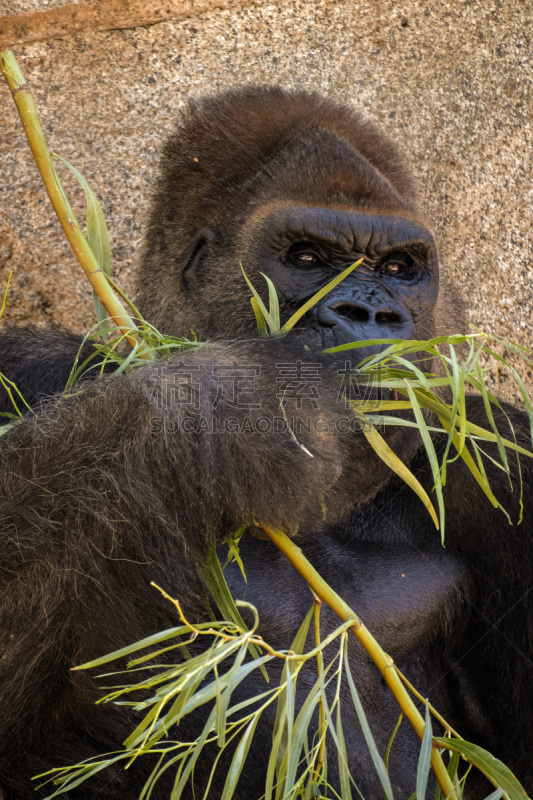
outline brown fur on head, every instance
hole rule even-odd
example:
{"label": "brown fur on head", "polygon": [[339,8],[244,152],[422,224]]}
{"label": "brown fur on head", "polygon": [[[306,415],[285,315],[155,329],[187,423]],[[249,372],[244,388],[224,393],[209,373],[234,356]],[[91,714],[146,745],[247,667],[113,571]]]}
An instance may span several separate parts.
{"label": "brown fur on head", "polygon": [[[291,204],[381,214],[401,214],[402,218],[422,222],[414,180],[396,144],[355,111],[312,92],[269,86],[249,85],[190,102],[163,149],[159,178],[154,191],[140,270],[137,280],[137,300],[144,316],[164,332],[188,335],[191,328],[202,338],[216,334],[241,335],[255,326],[248,302],[249,293],[238,265],[242,259],[248,275],[262,268],[256,250],[262,236],[260,225],[263,216]],[[440,298],[445,323],[449,328],[451,311],[457,305]],[[186,266],[195,262],[195,280],[192,288],[187,284]],[[428,317],[419,334],[432,336],[436,325]]]}

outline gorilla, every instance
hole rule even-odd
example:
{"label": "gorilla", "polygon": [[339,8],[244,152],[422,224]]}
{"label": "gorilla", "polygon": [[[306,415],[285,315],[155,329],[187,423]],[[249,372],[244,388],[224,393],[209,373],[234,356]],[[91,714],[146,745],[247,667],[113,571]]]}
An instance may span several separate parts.
{"label": "gorilla", "polygon": [[[34,410],[0,437],[0,638],[0,787],[6,800],[47,796],[49,789],[35,791],[34,775],[118,749],[140,719],[129,706],[95,705],[104,690],[92,672],[71,672],[71,668],[178,623],[175,609],[149,585],[154,581],[180,600],[190,620],[200,621],[206,613],[195,571],[209,544],[229,531],[248,526],[240,545],[248,586],[234,564],[225,570],[232,593],[258,607],[261,633],[274,647],[288,648],[312,602],[308,587],[272,543],[261,538],[256,521],[287,530],[319,572],[359,615],[408,678],[460,733],[507,763],[529,792],[533,792],[533,667],[532,481],[532,464],[510,458],[514,493],[504,472],[487,460],[490,485],[512,520],[492,508],[461,460],[450,464],[445,496],[447,525],[445,548],[420,500],[375,454],[352,424],[338,380],[346,366],[380,350],[380,344],[328,356],[323,350],[354,341],[428,338],[439,333],[456,333],[464,325],[460,297],[440,278],[437,246],[419,207],[415,183],[396,144],[352,110],[313,93],[250,85],[191,102],[165,145],[151,204],[135,299],[144,317],[166,334],[194,336],[206,344],[128,373],[85,381],[66,397],[62,393],[82,336],[59,328],[6,327],[0,338],[0,371],[16,384]],[[259,337],[240,263],[260,291],[267,275],[278,290],[282,322],[347,266],[362,258],[363,263],[310,310],[288,337]],[[377,670],[354,638],[349,644],[351,669],[381,754],[398,719],[398,706]],[[68,792],[72,800],[137,798],[155,763],[150,755],[139,758],[129,770],[107,769]],[[365,800],[381,800],[383,795],[356,715],[347,702],[343,720],[350,771]],[[389,766],[395,797],[408,798],[415,789],[420,742],[404,721],[392,747]],[[252,800],[262,796],[274,714],[262,717],[235,797]],[[430,494],[433,478],[418,431],[393,427],[383,435]],[[496,419],[501,429],[511,420],[519,442],[528,447],[529,423],[525,413],[504,404]],[[196,796],[200,796],[213,761],[208,753],[193,774]],[[468,418],[487,425],[482,397],[467,396]],[[470,775],[466,796],[483,797],[492,790],[482,777]],[[154,800],[170,798],[173,780],[170,769],[152,791]],[[221,761],[208,797],[220,798],[229,761]],[[184,741],[197,734],[201,720],[193,714],[179,725]],[[258,692],[258,677],[240,685],[237,700]],[[327,609],[321,614],[324,635],[339,623]],[[339,788],[335,757],[329,758],[328,781]],[[519,467],[524,485],[523,522],[520,518]],[[446,438],[435,433],[435,446],[442,454]],[[1,396],[1,411],[11,411],[9,397]]]}

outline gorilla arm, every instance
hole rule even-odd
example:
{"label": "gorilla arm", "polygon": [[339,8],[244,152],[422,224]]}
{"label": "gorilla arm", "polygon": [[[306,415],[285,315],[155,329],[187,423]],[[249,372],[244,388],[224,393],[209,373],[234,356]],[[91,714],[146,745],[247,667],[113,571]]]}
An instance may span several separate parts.
{"label": "gorilla arm", "polygon": [[[209,391],[215,387],[212,366],[229,362],[261,365],[257,383],[263,417],[281,416],[274,373],[276,361],[294,361],[295,353],[285,341],[203,346],[184,360],[199,371],[201,407],[193,411],[173,402],[173,371],[178,359],[138,369],[132,376],[97,382],[75,395],[48,405],[42,413],[25,419],[0,439],[0,561],[2,658],[0,668],[2,714],[0,718],[0,786],[21,796],[34,796],[29,777],[64,762],[66,752],[73,762],[119,746],[129,727],[127,710],[93,707],[99,693],[91,677],[69,671],[71,667],[176,623],[171,608],[148,584],[153,580],[183,601],[185,610],[199,618],[201,607],[190,566],[216,532],[225,533],[258,519],[293,533],[299,528],[318,530],[322,524],[321,497],[331,513],[340,513],[358,494],[344,477],[354,453],[354,434],[343,437],[302,432],[297,443],[289,432],[241,433],[183,431],[181,423],[186,414],[194,423],[205,419],[215,432],[226,414],[223,403],[214,408]],[[333,430],[339,413],[335,392],[321,389],[320,410],[309,412],[314,419],[322,417]]]}
{"label": "gorilla arm", "polygon": [[[77,354],[83,342],[81,335],[55,327],[43,329],[30,325],[24,327],[10,326],[2,330],[0,336],[0,373],[13,382],[30,408],[38,408],[40,401],[64,390]],[[6,391],[0,387],[0,412],[14,413],[13,405]],[[86,345],[82,351],[80,363],[88,357],[92,348]],[[25,411],[25,405],[18,400],[17,405],[21,411]],[[7,423],[9,418],[0,417],[0,425]]]}

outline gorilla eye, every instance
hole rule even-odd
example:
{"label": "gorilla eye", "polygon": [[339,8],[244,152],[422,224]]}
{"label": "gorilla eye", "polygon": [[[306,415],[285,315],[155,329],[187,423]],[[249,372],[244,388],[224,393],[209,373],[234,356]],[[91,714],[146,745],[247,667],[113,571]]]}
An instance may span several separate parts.
{"label": "gorilla eye", "polygon": [[404,278],[405,279],[414,277],[416,272],[414,260],[410,255],[404,253],[391,256],[380,265],[380,271],[384,274],[392,276]]}
{"label": "gorilla eye", "polygon": [[307,267],[312,267],[324,264],[324,260],[320,254],[308,243],[300,243],[290,247],[288,251],[288,257],[293,265],[304,268]]}

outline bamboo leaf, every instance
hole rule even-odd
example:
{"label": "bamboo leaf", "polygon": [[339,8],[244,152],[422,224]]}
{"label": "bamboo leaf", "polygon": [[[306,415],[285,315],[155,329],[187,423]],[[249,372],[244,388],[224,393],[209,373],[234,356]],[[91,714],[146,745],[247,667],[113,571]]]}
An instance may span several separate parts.
{"label": "bamboo leaf", "polygon": [[477,363],[477,371],[478,381],[471,380],[476,389],[482,394],[485,410],[491,427],[497,438],[498,451],[505,471],[510,475],[510,471],[505,448],[501,439],[501,436],[495,423],[492,408],[492,404],[501,409],[499,402],[494,397],[487,389],[483,376],[481,368]]}
{"label": "bamboo leaf", "polygon": [[376,453],[389,467],[394,472],[405,481],[416,494],[420,498],[430,514],[437,529],[439,528],[439,522],[433,506],[430,499],[425,490],[414,475],[392,450],[373,425],[369,429],[365,427],[363,431],[367,440]]}
{"label": "bamboo leaf", "polygon": [[504,764],[482,748],[469,742],[453,738],[434,737],[433,741],[438,746],[459,754],[463,756],[472,764],[480,769],[496,788],[501,788],[513,800],[525,800],[527,793],[513,774]]}
{"label": "bamboo leaf", "polygon": [[279,331],[280,328],[280,319],[279,302],[275,286],[274,285],[270,278],[263,273],[261,273],[267,283],[269,291],[269,312],[274,324]]}
{"label": "bamboo leaf", "polygon": [[[437,398],[429,394],[423,393],[418,389],[413,389],[416,393],[421,406],[433,411],[440,417],[443,417],[449,420],[451,416],[449,408]],[[467,430],[470,434],[478,436],[487,441],[497,443],[497,438],[495,434],[467,420],[466,425]],[[505,447],[527,456],[533,459],[533,452],[529,451],[502,437],[501,440]]]}
{"label": "bamboo leaf", "polygon": [[237,674],[244,658],[246,653],[246,647],[241,647],[238,652],[233,665],[227,675],[226,687],[219,698],[219,687],[218,674],[215,683],[217,691],[217,700],[216,707],[217,711],[216,718],[216,731],[218,735],[218,745],[221,749],[225,744],[226,722],[226,715],[232,693],[236,684]]}
{"label": "bamboo leaf", "polygon": [[[104,215],[97,197],[82,174],[72,165],[68,161],[57,154],[53,152],[54,157],[63,163],[74,175],[84,190],[87,204],[86,217],[86,223],[87,239],[90,246],[102,271],[109,277],[111,273],[110,265],[111,261],[109,237]],[[97,294],[93,291],[93,298],[97,320],[101,327],[105,326],[108,314]],[[103,336],[105,342],[105,333]]]}
{"label": "bamboo leaf", "polygon": [[434,445],[423,416],[415,393],[407,381],[406,384],[406,389],[411,402],[416,421],[420,432],[432,472],[439,509],[440,517],[440,524],[441,540],[444,544],[445,527],[444,501],[442,491],[441,473]]}
{"label": "bamboo leaf", "polygon": [[271,800],[276,769],[281,762],[283,757],[283,753],[280,753],[285,726],[286,703],[280,711],[279,700],[276,718],[276,725],[274,726],[273,741],[268,764],[265,791],[265,800]]}
{"label": "bamboo leaf", "polygon": [[337,737],[340,747],[338,754],[338,765],[341,788],[341,800],[352,800],[352,796],[350,782],[350,774],[348,768],[348,759],[342,725],[341,714],[341,704],[337,704],[337,728],[336,726]]}
{"label": "bamboo leaf", "polygon": [[179,800],[192,771],[204,746],[206,740],[213,726],[215,717],[215,709],[213,709],[204,727],[200,736],[196,742],[192,753],[187,763],[182,772],[178,783],[174,788],[171,795],[171,800]]}
{"label": "bamboo leaf", "polygon": [[172,638],[190,633],[190,629],[186,626],[180,626],[175,628],[171,628],[145,638],[119,650],[73,668],[73,671],[93,668],[115,660],[144,648],[149,647]]}
{"label": "bamboo leaf", "polygon": [[265,318],[262,312],[261,308],[259,304],[254,296],[250,299],[251,304],[255,314],[259,337],[264,337],[268,335]]}
{"label": "bamboo leaf", "polygon": [[290,746],[287,747],[287,767],[285,781],[285,793],[286,795],[293,790],[296,780],[296,775],[304,742],[307,738],[308,730],[311,723],[313,714],[321,698],[320,693],[320,681],[317,680],[313,688],[306,698],[305,702],[294,723]]}
{"label": "bamboo leaf", "polygon": [[246,729],[235,752],[230,768],[227,774],[226,780],[221,800],[228,800],[232,797],[243,767],[258,723],[261,715],[256,714]]}
{"label": "bamboo leaf", "polygon": [[65,159],[53,152],[53,156],[64,164],[74,175],[84,190],[87,204],[86,218],[87,234],[87,238],[100,267],[107,275],[111,275],[110,266],[110,247],[108,231],[104,215],[96,195],[90,187],[84,176],[72,165]]}
{"label": "bamboo leaf", "polygon": [[459,378],[455,350],[453,346],[449,345],[450,350],[452,371],[451,376],[445,359],[443,365],[446,371],[452,390],[452,402],[450,426],[447,438],[446,447],[442,458],[441,475],[441,480],[443,487],[446,483],[447,479],[447,467],[449,451],[453,443],[453,432],[455,432],[456,417],[458,412],[459,392]]}
{"label": "bamboo leaf", "polygon": [[[480,472],[467,448],[464,448],[461,454],[461,456],[472,475],[495,509],[498,507],[498,502],[494,495],[486,478]],[[452,440],[457,450],[459,446],[459,437],[456,431],[452,429],[448,419],[438,415],[439,420],[446,431],[452,433]]]}
{"label": "bamboo leaf", "polygon": [[[242,630],[246,632],[248,629],[243,620],[236,606],[222,571],[218,558],[214,544],[212,544],[209,549],[206,561],[202,568],[201,574],[221,613],[226,620],[234,622]],[[250,643],[248,647],[250,654],[254,659],[258,659],[260,655],[254,644]],[[264,666],[261,664],[261,670],[267,682],[269,681],[268,674]]]}
{"label": "bamboo leaf", "polygon": [[384,760],[385,767],[388,773],[388,763],[391,750],[393,743],[400,726],[403,719],[403,712],[401,712],[398,721],[392,733],[387,746],[385,755]]}
{"label": "bamboo leaf", "polygon": [[425,721],[425,728],[420,751],[417,775],[416,790],[417,800],[425,800],[426,791],[429,773],[432,748],[432,722],[427,701],[426,700]]}
{"label": "bamboo leaf", "polygon": [[353,702],[363,733],[365,740],[384,791],[387,800],[393,800],[393,796],[392,789],[387,769],[384,762],[380,756],[365,713],[352,677],[348,659],[347,646],[344,651],[344,660],[345,672]]}
{"label": "bamboo leaf", "polygon": [[485,798],[485,800],[500,800],[500,799],[504,793],[503,789],[499,788],[501,789],[497,789]]}
{"label": "bamboo leaf", "polygon": [[450,753],[450,758],[447,770],[448,774],[452,781],[456,782],[457,774],[458,769],[460,761],[460,757],[459,753]]}
{"label": "bamboo leaf", "polygon": [[[242,263],[239,263],[245,279],[262,314],[264,319],[268,325],[272,334],[279,333],[279,328],[275,324],[270,314],[267,310],[261,298],[246,275]],[[256,318],[257,320],[257,313]]]}
{"label": "bamboo leaf", "polygon": [[[273,743],[267,773],[265,800],[270,800],[273,787],[274,774],[276,770],[280,771],[286,753],[287,737],[287,689],[285,688],[279,694],[272,737]],[[311,621],[313,617],[314,607],[314,602],[302,623],[290,647],[295,654],[302,654],[304,649]],[[297,666],[297,662],[287,661],[281,675],[280,685],[284,685],[289,680]],[[281,777],[278,773],[278,782]]]}
{"label": "bamboo leaf", "polygon": [[[354,349],[365,348],[370,346],[386,344],[391,345],[403,345],[406,341],[403,339],[367,339],[347,343],[342,345],[340,345],[324,350],[325,353],[335,353],[342,352]],[[385,351],[384,351],[379,355],[383,356]]]}

